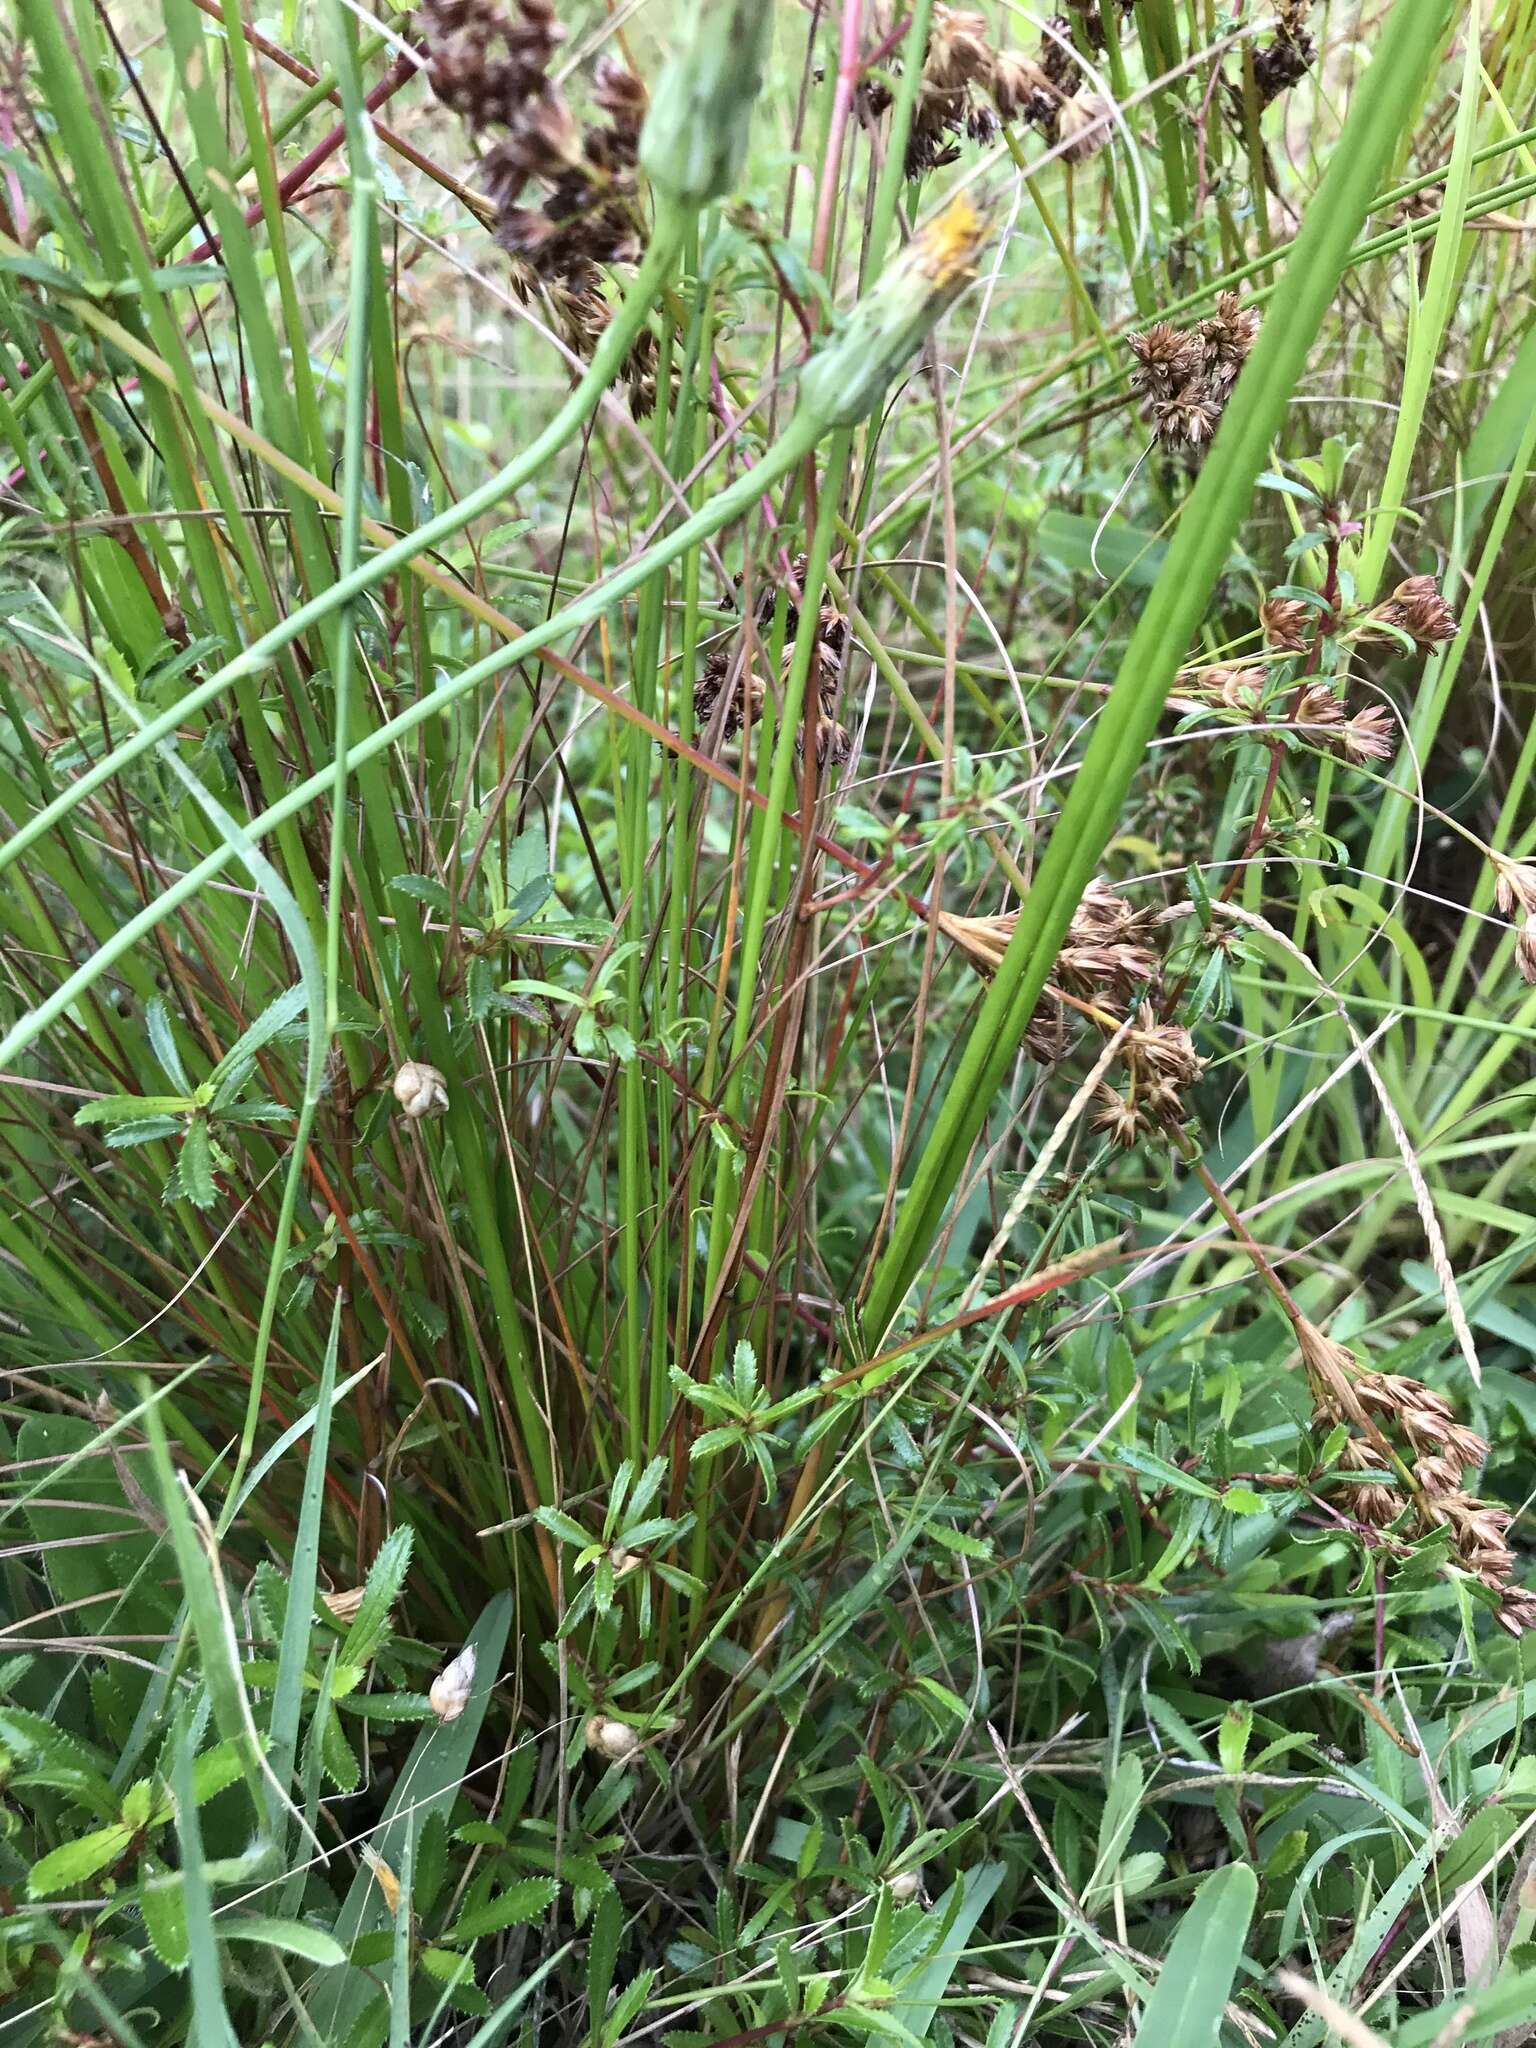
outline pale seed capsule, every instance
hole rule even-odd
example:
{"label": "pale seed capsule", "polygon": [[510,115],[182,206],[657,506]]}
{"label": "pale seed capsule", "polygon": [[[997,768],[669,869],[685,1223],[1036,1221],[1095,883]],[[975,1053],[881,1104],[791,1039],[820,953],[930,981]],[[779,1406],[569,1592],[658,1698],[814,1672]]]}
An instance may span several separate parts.
{"label": "pale seed capsule", "polygon": [[448,1724],[458,1719],[464,1711],[473,1687],[477,1659],[475,1647],[470,1644],[438,1674],[429,1691],[429,1703],[439,1723]]}
{"label": "pale seed capsule", "polygon": [[640,1738],[633,1728],[618,1719],[595,1715],[586,1724],[585,1737],[586,1745],[612,1763],[628,1763],[638,1756],[642,1746]]}
{"label": "pale seed capsule", "polygon": [[448,1108],[449,1097],[444,1076],[434,1066],[406,1060],[396,1072],[393,1082],[393,1093],[404,1114],[413,1121],[441,1114]]}

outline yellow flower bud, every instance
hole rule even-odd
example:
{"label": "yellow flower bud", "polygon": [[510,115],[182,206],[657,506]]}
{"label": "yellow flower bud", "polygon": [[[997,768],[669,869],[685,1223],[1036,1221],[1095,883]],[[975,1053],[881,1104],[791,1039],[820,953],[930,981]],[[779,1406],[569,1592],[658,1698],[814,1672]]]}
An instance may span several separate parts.
{"label": "yellow flower bud", "polygon": [[838,334],[808,363],[800,378],[800,405],[830,427],[852,426],[877,408],[892,378],[910,361],[939,317],[975,276],[973,259],[985,236],[985,221],[963,192],[913,238],[849,315]]}

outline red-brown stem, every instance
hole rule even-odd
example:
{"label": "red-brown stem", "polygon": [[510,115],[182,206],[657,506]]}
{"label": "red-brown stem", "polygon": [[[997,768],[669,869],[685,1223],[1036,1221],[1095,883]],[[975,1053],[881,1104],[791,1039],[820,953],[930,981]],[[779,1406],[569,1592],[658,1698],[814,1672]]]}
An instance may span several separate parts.
{"label": "red-brown stem", "polygon": [[[279,204],[286,208],[320,168],[344,144],[345,124],[338,124],[281,179],[278,189]],[[402,55],[365,98],[365,109],[371,113],[417,74],[418,67],[412,59]],[[186,261],[196,264],[217,253],[220,239],[216,233],[193,251]],[[257,199],[245,210],[246,227],[254,227],[263,217],[263,202]]]}

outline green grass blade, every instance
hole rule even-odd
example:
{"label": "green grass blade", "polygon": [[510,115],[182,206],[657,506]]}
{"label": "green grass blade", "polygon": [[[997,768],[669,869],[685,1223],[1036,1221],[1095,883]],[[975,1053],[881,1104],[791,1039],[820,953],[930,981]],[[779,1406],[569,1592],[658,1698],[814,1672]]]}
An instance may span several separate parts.
{"label": "green grass blade", "polygon": [[985,999],[899,1210],[893,1235],[875,1273],[865,1311],[866,1340],[879,1344],[931,1246],[966,1156],[986,1119],[1078,902],[1115,827],[1124,796],[1236,535],[1358,227],[1425,90],[1442,32],[1440,10],[1398,0],[1380,35],[1367,86],[1357,94],[1268,316],[1170,546],[1167,561],[1131,638],[1112,691],[1019,917],[1014,935]]}
{"label": "green grass blade", "polygon": [[1160,1969],[1156,1989],[1146,2005],[1134,2038],[1134,2048],[1218,2048],[1223,2012],[1242,1959],[1244,1944],[1259,1889],[1254,1872],[1244,1864],[1231,1864],[1204,1880],[1184,1915]]}

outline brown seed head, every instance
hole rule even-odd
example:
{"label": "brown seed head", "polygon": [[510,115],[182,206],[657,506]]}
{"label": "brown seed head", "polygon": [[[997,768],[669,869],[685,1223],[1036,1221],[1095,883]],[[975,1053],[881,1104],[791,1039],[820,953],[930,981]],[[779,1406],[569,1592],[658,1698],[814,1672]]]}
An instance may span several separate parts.
{"label": "brown seed head", "polygon": [[950,90],[984,82],[990,77],[993,60],[987,37],[987,23],[984,14],[944,5],[941,0],[934,7],[928,48],[923,67],[924,82]]}
{"label": "brown seed head", "polygon": [[1449,1457],[1428,1456],[1417,1459],[1413,1466],[1414,1477],[1426,1494],[1443,1494],[1459,1489],[1461,1467]]}
{"label": "brown seed head", "polygon": [[1284,652],[1300,652],[1305,648],[1318,615],[1314,608],[1301,599],[1269,596],[1262,601],[1259,608],[1260,623],[1266,643],[1271,647]]}
{"label": "brown seed head", "polygon": [[1517,971],[1526,983],[1536,986],[1536,920],[1528,919],[1517,931],[1514,953]]}
{"label": "brown seed head", "polygon": [[1101,1085],[1095,1092],[1096,1109],[1091,1121],[1093,1128],[1104,1131],[1112,1142],[1127,1150],[1134,1146],[1144,1127],[1136,1108],[1111,1088]]}
{"label": "brown seed head", "polygon": [[1077,93],[1065,101],[1059,109],[1057,123],[1058,142],[1067,161],[1073,163],[1087,162],[1109,140],[1111,105],[1102,95],[1091,93]]}
{"label": "brown seed head", "polygon": [[1269,676],[1264,668],[1256,666],[1243,667],[1217,664],[1199,669],[1194,680],[1193,692],[1216,705],[1252,718],[1258,711]]}
{"label": "brown seed head", "polygon": [[1127,345],[1136,363],[1132,381],[1143,396],[1167,399],[1183,388],[1193,374],[1197,373],[1201,362],[1201,347],[1196,337],[1187,334],[1165,321],[1157,321],[1145,329],[1127,336]]}
{"label": "brown seed head", "polygon": [[1293,29],[1283,22],[1272,41],[1255,50],[1253,62],[1255,83],[1261,104],[1266,106],[1306,75],[1316,53],[1312,37],[1298,23]]}
{"label": "brown seed head", "polygon": [[1505,1587],[1496,1617],[1497,1624],[1516,1637],[1536,1626],[1536,1593],[1523,1587]]}
{"label": "brown seed head", "polygon": [[1492,857],[1496,879],[1496,905],[1501,913],[1508,915],[1517,907],[1528,915],[1536,913],[1536,864],[1512,861],[1495,853]]}
{"label": "brown seed head", "polygon": [[1153,425],[1159,438],[1170,447],[1197,452],[1207,446],[1213,437],[1220,417],[1219,408],[1203,393],[1187,390],[1156,405]]}
{"label": "brown seed head", "polygon": [[1301,728],[1337,728],[1344,723],[1344,709],[1331,688],[1327,684],[1315,683],[1304,687],[1297,700],[1294,711],[1294,723]]}
{"label": "brown seed head", "polygon": [[1395,756],[1397,727],[1391,713],[1382,706],[1367,706],[1353,713],[1340,729],[1336,743],[1337,751],[1347,760],[1358,766],[1374,760],[1389,760]]}
{"label": "brown seed head", "polygon": [[1355,1390],[1359,1369],[1353,1354],[1304,1317],[1297,1316],[1294,1323],[1299,1348],[1315,1395],[1322,1410],[1336,1420],[1347,1419],[1363,1425],[1367,1420],[1361,1394]]}
{"label": "brown seed head", "polygon": [[1229,291],[1218,295],[1215,313],[1200,324],[1199,333],[1207,364],[1229,364],[1235,371],[1247,357],[1259,332],[1261,317],[1256,308],[1244,307],[1238,293]]}
{"label": "brown seed head", "polygon": [[1081,68],[1073,52],[1073,24],[1067,16],[1058,13],[1048,18],[1040,45],[1040,63],[1052,88],[1064,97],[1074,92],[1083,76]]}
{"label": "brown seed head", "polygon": [[1180,1088],[1190,1085],[1199,1078],[1205,1063],[1195,1051],[1193,1039],[1185,1027],[1159,1021],[1151,1005],[1143,1003],[1138,1010],[1136,1024],[1128,1040],[1135,1065]]}
{"label": "brown seed head", "polygon": [[993,61],[989,90],[1004,122],[1019,118],[1034,122],[1046,118],[1053,112],[1058,102],[1042,67],[1022,52],[1009,50],[997,54]]}
{"label": "brown seed head", "polygon": [[1454,638],[1458,629],[1455,615],[1439,592],[1435,578],[1428,575],[1417,575],[1401,582],[1388,599],[1375,607],[1367,616],[1362,637],[1391,638],[1390,634],[1371,634],[1372,620],[1404,633],[1420,648],[1429,648]]}
{"label": "brown seed head", "polygon": [[1386,1528],[1399,1517],[1403,1507],[1403,1498],[1395,1489],[1380,1482],[1366,1482],[1353,1485],[1344,1497],[1345,1504],[1358,1520],[1374,1528]]}

